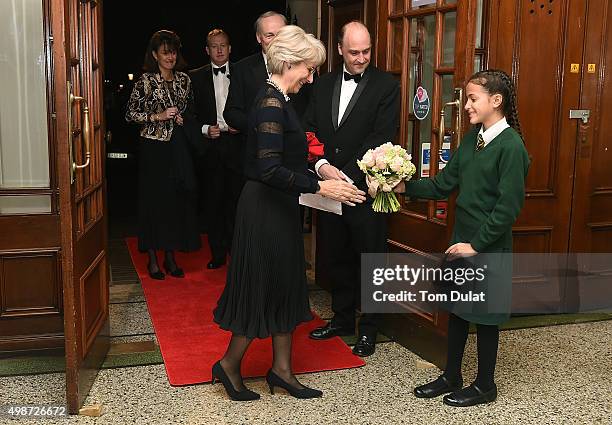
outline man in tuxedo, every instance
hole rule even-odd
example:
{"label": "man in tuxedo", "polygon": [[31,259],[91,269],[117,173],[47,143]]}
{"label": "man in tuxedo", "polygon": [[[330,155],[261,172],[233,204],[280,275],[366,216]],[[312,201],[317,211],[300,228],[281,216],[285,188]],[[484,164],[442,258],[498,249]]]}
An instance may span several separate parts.
{"label": "man in tuxedo", "polygon": [[[394,139],[399,123],[400,98],[399,83],[389,74],[381,71],[370,64],[371,52],[371,37],[366,27],[361,22],[351,22],[342,27],[339,35],[338,50],[343,59],[343,66],[336,71],[321,76],[312,88],[309,106],[304,120],[306,131],[312,131],[324,145],[324,157],[316,163],[315,168],[321,178],[353,180],[356,186],[367,192],[365,176],[359,169],[356,162],[370,149]],[[335,315],[328,324],[312,331],[309,337],[320,340],[339,335],[349,335],[355,332],[355,310],[360,304],[360,253],[386,252],[387,232],[385,215],[372,211],[372,198],[367,202],[351,207],[342,205],[342,215],[319,211],[318,224],[321,234],[321,241],[329,255],[326,259],[332,281],[332,309]],[[358,327],[358,340],[353,350],[354,354],[364,357],[374,353],[377,332],[376,315],[362,314]]]}
{"label": "man in tuxedo", "polygon": [[259,16],[255,23],[256,38],[262,50],[237,62],[234,67],[232,74],[232,79],[223,115],[227,123],[241,132],[245,138],[248,133],[247,124],[249,112],[255,97],[269,76],[266,63],[266,54],[268,46],[281,28],[286,25],[286,18],[277,12],[269,11]]}
{"label": "man in tuxedo", "polygon": [[228,34],[220,29],[214,29],[207,34],[206,51],[212,62],[190,72],[194,94],[195,110],[204,140],[205,148],[203,154],[198,157],[201,202],[207,221],[208,241],[212,257],[207,265],[207,269],[216,269],[225,264],[232,237],[236,206],[243,182],[243,166],[239,132],[228,125],[224,119],[223,114],[233,69],[229,61],[231,47]]}

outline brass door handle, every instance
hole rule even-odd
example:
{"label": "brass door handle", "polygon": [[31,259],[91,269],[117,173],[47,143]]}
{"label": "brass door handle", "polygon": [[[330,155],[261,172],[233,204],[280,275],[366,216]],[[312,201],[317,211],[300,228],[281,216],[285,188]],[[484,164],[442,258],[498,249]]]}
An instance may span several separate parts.
{"label": "brass door handle", "polygon": [[[74,181],[76,170],[85,168],[89,166],[91,158],[90,141],[91,136],[90,129],[89,109],[87,101],[84,97],[76,96],[72,94],[72,87],[69,81],[67,85],[68,89],[68,114],[69,136],[69,143],[71,163],[72,164],[71,168],[72,182]],[[77,103],[82,105],[81,109],[83,116],[82,130],[81,131],[83,136],[85,148],[85,162],[82,164],[78,164],[74,159],[73,149],[72,116],[72,106]]]}
{"label": "brass door handle", "polygon": [[449,106],[456,107],[457,109],[454,132],[457,137],[457,146],[460,142],[461,131],[462,127],[462,113],[461,111],[463,90],[460,88],[455,88],[455,100],[450,102],[445,103],[442,108],[440,114],[439,136],[440,144],[439,149],[442,149],[444,141],[445,129],[445,108]]}

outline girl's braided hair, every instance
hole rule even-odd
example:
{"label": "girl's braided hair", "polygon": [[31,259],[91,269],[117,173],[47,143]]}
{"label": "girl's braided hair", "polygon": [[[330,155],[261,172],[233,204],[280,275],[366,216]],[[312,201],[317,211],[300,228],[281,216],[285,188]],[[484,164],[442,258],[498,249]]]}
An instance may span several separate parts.
{"label": "girl's braided hair", "polygon": [[509,75],[505,71],[492,69],[478,72],[470,77],[469,82],[483,87],[490,95],[499,94],[502,96],[502,109],[505,117],[508,123],[522,138],[522,134],[518,115],[515,86]]}

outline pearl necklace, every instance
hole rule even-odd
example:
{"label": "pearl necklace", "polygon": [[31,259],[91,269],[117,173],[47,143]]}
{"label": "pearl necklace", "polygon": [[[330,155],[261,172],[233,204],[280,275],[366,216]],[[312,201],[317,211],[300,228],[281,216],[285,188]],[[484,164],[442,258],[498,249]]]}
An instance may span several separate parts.
{"label": "pearl necklace", "polygon": [[265,81],[269,84],[282,94],[287,102],[291,101],[290,100],[289,96],[278,86],[278,84],[269,78]]}

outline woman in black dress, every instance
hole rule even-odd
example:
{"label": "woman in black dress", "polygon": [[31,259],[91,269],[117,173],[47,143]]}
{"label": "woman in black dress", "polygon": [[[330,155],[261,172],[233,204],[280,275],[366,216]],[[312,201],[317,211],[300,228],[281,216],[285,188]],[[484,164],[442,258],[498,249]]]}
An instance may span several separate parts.
{"label": "woman in black dress", "polygon": [[245,387],[239,374],[242,358],[253,338],[265,338],[272,335],[274,361],[266,379],[271,391],[276,387],[284,388],[295,398],[309,398],[322,396],[321,391],[305,387],[298,382],[291,369],[291,347],[293,331],[298,324],[311,319],[305,271],[305,264],[298,198],[299,193],[317,193],[352,205],[365,200],[364,193],[351,184],[337,180],[319,181],[307,168],[307,141],[299,120],[293,108],[288,102],[287,93],[295,93],[305,84],[311,83],[314,71],[325,59],[325,50],[321,42],[297,26],[284,26],[270,44],[267,54],[267,63],[271,76],[256,98],[250,112],[245,171],[247,179],[238,204],[231,258],[225,289],[214,312],[214,320],[221,328],[232,332],[232,337],[224,357],[213,366],[213,378],[221,381],[230,397],[235,400],[254,400],[260,396]]}
{"label": "woman in black dress", "polygon": [[185,120],[189,119],[187,109],[193,98],[191,82],[187,74],[176,70],[185,65],[179,50],[181,46],[179,38],[174,32],[162,30],[155,33],[150,40],[143,67],[146,71],[134,86],[127,108],[126,120],[141,124],[139,155],[139,183],[138,232],[139,250],[149,252],[148,272],[152,278],[160,280],[166,278],[158,265],[156,250],[161,249],[165,250],[164,269],[173,277],[184,277],[184,271],[175,263],[174,250],[192,251],[200,248],[200,240],[197,228],[195,211],[196,187],[193,165],[184,128]]}

